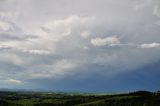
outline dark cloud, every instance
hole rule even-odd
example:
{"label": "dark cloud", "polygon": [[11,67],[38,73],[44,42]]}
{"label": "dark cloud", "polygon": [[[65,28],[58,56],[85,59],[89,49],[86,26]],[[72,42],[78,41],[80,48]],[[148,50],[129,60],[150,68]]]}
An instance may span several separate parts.
{"label": "dark cloud", "polygon": [[[1,70],[1,74],[7,77],[11,77],[11,81],[16,82],[16,78],[21,81],[32,81],[38,79],[46,79],[55,80],[72,77],[76,77],[78,81],[82,78],[93,77],[97,74],[111,77],[117,75],[128,72],[158,61],[160,59],[159,52],[160,52],[159,45],[160,41],[159,32],[159,8],[160,6],[158,0],[142,0],[138,1],[124,0],[120,1],[106,0],[95,1],[91,0],[84,0],[78,1],[72,0],[68,1],[64,0],[59,1],[51,0],[41,1],[43,0],[14,0],[10,1],[4,2],[2,7],[0,7],[0,41],[1,49],[10,49],[0,53],[0,63],[5,71]],[[12,67],[15,74],[11,72]],[[7,65],[10,68],[6,68]]]}

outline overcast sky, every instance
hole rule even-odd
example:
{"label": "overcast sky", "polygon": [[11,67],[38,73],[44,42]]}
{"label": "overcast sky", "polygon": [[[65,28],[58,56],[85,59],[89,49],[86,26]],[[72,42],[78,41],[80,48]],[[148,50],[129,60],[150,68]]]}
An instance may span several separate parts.
{"label": "overcast sky", "polygon": [[160,85],[158,75],[160,75],[160,15],[160,4],[159,0],[81,0],[0,0],[0,88],[15,88],[38,89],[73,91],[125,91],[142,89],[153,90],[159,89]]}

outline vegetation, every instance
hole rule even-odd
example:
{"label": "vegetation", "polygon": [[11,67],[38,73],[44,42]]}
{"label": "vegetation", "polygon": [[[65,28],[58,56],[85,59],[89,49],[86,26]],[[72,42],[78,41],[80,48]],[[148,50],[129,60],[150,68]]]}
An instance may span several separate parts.
{"label": "vegetation", "polygon": [[41,92],[14,92],[4,91],[0,91],[0,106],[160,106],[160,92],[155,92],[139,91],[130,93],[118,94],[103,95],[95,94],[88,94],[64,93],[59,93]]}

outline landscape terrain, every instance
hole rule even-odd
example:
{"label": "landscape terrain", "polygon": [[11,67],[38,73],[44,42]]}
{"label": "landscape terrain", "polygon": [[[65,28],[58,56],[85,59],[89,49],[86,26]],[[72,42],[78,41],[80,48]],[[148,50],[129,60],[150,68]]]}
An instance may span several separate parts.
{"label": "landscape terrain", "polygon": [[108,93],[74,93],[54,92],[46,92],[26,91],[0,91],[0,106],[160,106],[160,93],[159,91],[155,92],[142,91],[138,91],[129,93],[118,93],[120,94],[114,93],[116,94]]}

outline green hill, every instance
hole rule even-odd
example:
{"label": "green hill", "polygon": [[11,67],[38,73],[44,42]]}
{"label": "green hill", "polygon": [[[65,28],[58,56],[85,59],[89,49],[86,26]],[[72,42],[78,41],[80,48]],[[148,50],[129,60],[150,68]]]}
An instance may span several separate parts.
{"label": "green hill", "polygon": [[160,93],[158,92],[139,91],[130,93],[118,94],[101,95],[97,94],[93,94],[77,93],[71,93],[73,94],[67,93],[62,93],[44,92],[18,92],[1,91],[0,94],[0,106],[160,106]]}

